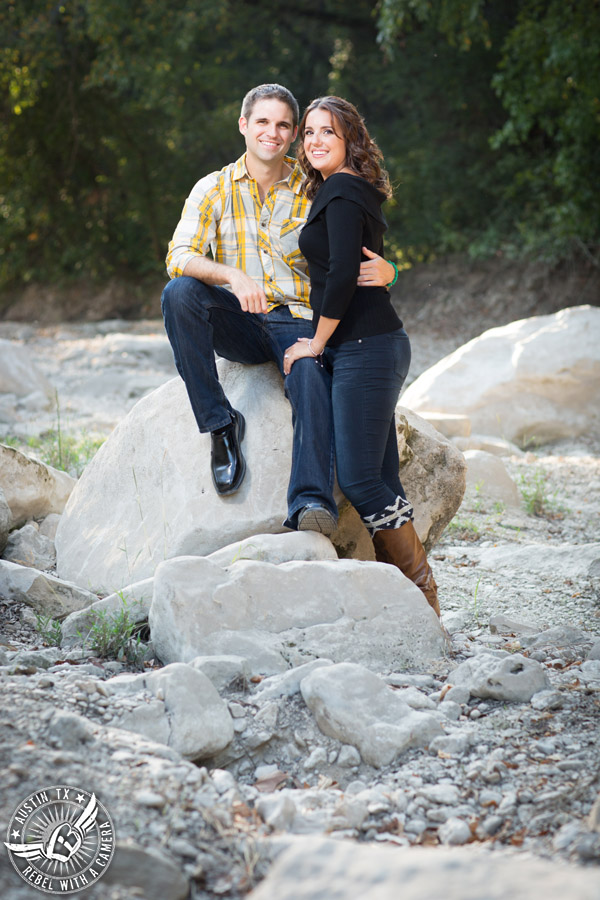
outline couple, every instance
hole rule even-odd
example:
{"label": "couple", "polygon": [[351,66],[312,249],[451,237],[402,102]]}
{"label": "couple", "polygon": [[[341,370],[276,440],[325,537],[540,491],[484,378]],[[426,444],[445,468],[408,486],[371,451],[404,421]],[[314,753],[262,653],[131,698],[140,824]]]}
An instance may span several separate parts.
{"label": "couple", "polygon": [[[241,447],[245,429],[244,415],[231,407],[218,380],[214,354],[249,365],[275,361],[283,375],[285,392],[291,404],[294,434],[286,527],[332,534],[337,525],[337,508],[333,498],[334,454],[340,488],[359,513],[372,538],[377,560],[395,565],[420,588],[438,616],[437,587],[412,521],[412,509],[400,482],[394,411],[410,362],[410,343],[386,290],[397,279],[397,267],[381,258],[386,224],[380,206],[392,194],[380,153],[353,104],[335,96],[313,100],[299,123],[298,103],[286,87],[265,83],[247,92],[238,125],[246,143],[246,153],[236,162],[199,180],[189,196],[169,247],[166,266],[171,279],[161,298],[166,329],[200,432],[211,432],[213,481],[218,494],[233,494],[242,483],[246,466]],[[299,164],[286,154],[299,131]]]}

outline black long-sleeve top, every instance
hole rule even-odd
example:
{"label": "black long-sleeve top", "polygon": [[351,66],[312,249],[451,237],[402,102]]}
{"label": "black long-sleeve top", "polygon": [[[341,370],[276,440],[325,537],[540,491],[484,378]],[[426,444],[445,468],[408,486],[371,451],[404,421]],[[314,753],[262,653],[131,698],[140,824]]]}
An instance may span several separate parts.
{"label": "black long-sleeve top", "polygon": [[344,173],[335,173],[328,177],[318,191],[299,239],[300,250],[308,261],[311,284],[310,302],[313,310],[313,323],[316,330],[320,316],[342,320],[327,343],[336,346],[347,341],[396,330],[403,325],[392,306],[387,288],[357,286],[363,246],[383,256],[383,235],[388,226],[381,210],[385,196],[364,178]]}

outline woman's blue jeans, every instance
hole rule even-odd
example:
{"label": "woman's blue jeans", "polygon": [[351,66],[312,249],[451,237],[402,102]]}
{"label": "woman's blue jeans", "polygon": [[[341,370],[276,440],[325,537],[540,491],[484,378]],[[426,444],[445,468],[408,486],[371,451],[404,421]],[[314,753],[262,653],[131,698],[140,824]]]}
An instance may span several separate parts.
{"label": "woman's blue jeans", "polygon": [[328,347],[325,351],[326,366],[332,372],[332,402],[338,483],[343,493],[356,509],[371,532],[384,528],[397,527],[412,517],[412,507],[408,502],[399,477],[399,464],[394,413],[398,398],[409,369],[411,357],[410,341],[403,328],[393,332],[346,342],[336,347]]}

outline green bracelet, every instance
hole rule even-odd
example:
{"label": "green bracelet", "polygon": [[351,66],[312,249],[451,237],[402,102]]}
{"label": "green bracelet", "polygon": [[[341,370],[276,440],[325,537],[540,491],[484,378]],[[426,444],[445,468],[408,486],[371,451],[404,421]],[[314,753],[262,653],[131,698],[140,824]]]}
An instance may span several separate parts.
{"label": "green bracelet", "polygon": [[392,281],[386,285],[387,289],[390,289],[396,282],[398,278],[399,272],[398,268],[395,262],[391,261],[392,260],[387,260],[388,263],[392,265],[395,271],[395,275]]}

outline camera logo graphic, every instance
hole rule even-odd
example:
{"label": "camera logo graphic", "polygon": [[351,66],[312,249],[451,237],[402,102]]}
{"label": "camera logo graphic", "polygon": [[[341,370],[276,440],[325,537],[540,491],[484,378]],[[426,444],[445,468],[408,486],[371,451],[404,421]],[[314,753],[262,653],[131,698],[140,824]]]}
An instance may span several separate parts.
{"label": "camera logo graphic", "polygon": [[111,816],[95,794],[73,786],[59,785],[44,788],[29,795],[15,811],[8,826],[6,845],[12,864],[22,879],[42,892],[54,894],[70,894],[95,884],[106,871],[113,857],[115,846],[115,835]]}

